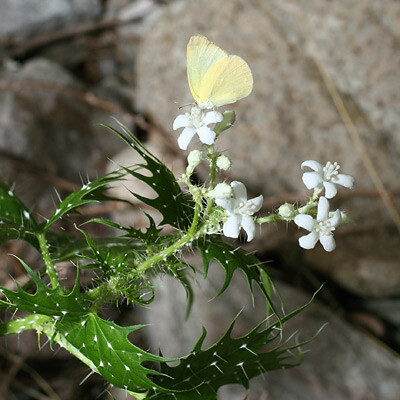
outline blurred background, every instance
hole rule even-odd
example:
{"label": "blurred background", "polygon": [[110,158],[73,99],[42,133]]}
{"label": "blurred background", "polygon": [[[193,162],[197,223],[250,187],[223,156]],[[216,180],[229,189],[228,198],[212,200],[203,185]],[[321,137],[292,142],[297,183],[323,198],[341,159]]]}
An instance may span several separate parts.
{"label": "blurred background", "polygon": [[[305,252],[296,243],[302,232],[291,225],[264,226],[247,249],[256,251],[278,285],[288,311],[304,303],[325,282],[312,306],[289,327],[303,340],[328,323],[308,349],[302,367],[268,374],[254,381],[248,400],[400,399],[400,222],[398,213],[400,202],[400,3],[396,0],[226,0],[1,0],[0,7],[0,173],[39,219],[48,216],[56,203],[84,182],[115,168],[116,163],[129,165],[138,160],[120,139],[98,124],[116,125],[114,117],[131,129],[146,145],[178,175],[184,170],[186,154],[178,149],[172,123],[178,113],[177,106],[192,102],[186,79],[186,45],[190,36],[201,33],[230,53],[242,56],[249,64],[255,77],[253,94],[228,108],[236,110],[237,124],[222,137],[218,147],[233,159],[233,167],[223,178],[245,182],[252,197],[262,193],[265,199],[263,214],[276,210],[281,203],[306,201],[308,194],[301,180],[300,164],[305,160],[338,161],[341,171],[357,178],[354,190],[341,189],[331,206],[346,210],[352,222],[336,231],[337,250],[326,254],[320,246]],[[244,305],[239,332],[245,332],[262,318],[261,302],[252,306],[246,282],[237,276],[233,288],[216,301],[208,302],[219,286],[217,266],[213,283],[198,282],[195,293],[200,302],[189,321],[184,322],[185,294],[169,279],[161,279],[155,306],[144,312],[121,305],[119,312],[110,306],[109,317],[122,324],[152,322],[137,340],[139,345],[174,356],[191,349],[201,331],[201,321],[217,338]],[[41,350],[35,333],[0,338],[0,399],[94,399],[127,398],[64,351],[48,345],[43,338]],[[41,267],[40,255],[16,240],[0,247],[0,286],[13,287],[12,277],[22,285],[27,279],[20,265],[8,254],[18,254],[35,270]],[[140,227],[144,217],[112,204],[96,208],[63,224],[68,231],[89,216],[102,215]],[[244,399],[245,391],[233,386],[220,392],[220,399]],[[67,285],[73,274],[71,265],[59,265]],[[206,179],[206,171],[199,169],[198,180]],[[92,234],[106,234],[96,226]]]}

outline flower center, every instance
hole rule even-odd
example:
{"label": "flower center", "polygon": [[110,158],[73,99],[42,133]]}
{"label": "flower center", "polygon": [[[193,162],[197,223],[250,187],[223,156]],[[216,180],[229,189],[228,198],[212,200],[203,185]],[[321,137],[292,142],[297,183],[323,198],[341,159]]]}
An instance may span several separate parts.
{"label": "flower center", "polygon": [[254,202],[250,200],[245,203],[242,200],[239,204],[235,211],[236,214],[247,215],[253,215],[256,209],[256,205],[253,203]]}
{"label": "flower center", "polygon": [[335,162],[332,164],[329,160],[326,165],[323,167],[324,179],[326,181],[331,181],[333,182],[337,180],[338,170],[340,169],[340,165],[336,162]]}
{"label": "flower center", "polygon": [[189,115],[190,121],[190,122],[193,126],[196,130],[197,129],[204,125],[203,119],[204,115],[202,111],[198,106],[194,105],[191,110],[190,117]]}
{"label": "flower center", "polygon": [[325,236],[332,235],[332,233],[335,229],[335,227],[331,225],[332,224],[328,221],[317,221],[314,227],[315,232],[319,233],[319,235]]}

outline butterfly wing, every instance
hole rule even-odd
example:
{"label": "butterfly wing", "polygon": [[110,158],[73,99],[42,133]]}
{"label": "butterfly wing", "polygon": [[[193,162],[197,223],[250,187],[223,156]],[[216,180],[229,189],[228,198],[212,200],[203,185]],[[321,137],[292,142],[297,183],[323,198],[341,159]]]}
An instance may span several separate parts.
{"label": "butterfly wing", "polygon": [[234,55],[230,55],[227,57],[222,58],[211,66],[204,77],[200,86],[200,90],[198,96],[204,103],[208,103],[211,107],[218,107],[226,104],[230,104],[249,95],[253,87],[253,79],[251,71],[247,63],[241,57]]}
{"label": "butterfly wing", "polygon": [[190,38],[187,48],[187,71],[189,87],[193,97],[199,104],[208,102],[206,101],[208,100],[199,94],[205,91],[202,87],[206,84],[205,77],[208,72],[214,64],[223,59],[228,57],[227,53],[210,41],[205,37],[201,35],[197,35]]}

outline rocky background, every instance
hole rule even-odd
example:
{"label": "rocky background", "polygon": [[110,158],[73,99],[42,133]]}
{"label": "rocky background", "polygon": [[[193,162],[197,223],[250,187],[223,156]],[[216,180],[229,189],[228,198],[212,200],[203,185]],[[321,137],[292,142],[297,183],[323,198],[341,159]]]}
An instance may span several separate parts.
{"label": "rocky background", "polygon": [[[16,193],[39,215],[48,215],[59,193],[63,197],[88,177],[94,177],[115,167],[115,162],[129,164],[136,161],[120,140],[98,124],[115,124],[114,117],[134,131],[154,152],[178,173],[184,169],[185,155],[178,148],[172,126],[179,105],[192,102],[186,79],[185,47],[191,34],[202,33],[229,52],[242,56],[252,68],[255,83],[252,95],[231,107],[237,112],[237,123],[222,139],[220,145],[235,162],[226,177],[244,181],[253,195],[264,194],[266,213],[282,202],[307,199],[299,165],[307,159],[339,161],[343,171],[356,177],[356,187],[351,191],[341,189],[333,205],[347,210],[352,222],[336,232],[337,249],[329,255],[319,248],[305,252],[297,246],[298,230],[292,226],[265,226],[250,247],[267,263],[289,310],[303,303],[325,282],[313,305],[290,326],[303,340],[328,323],[309,349],[300,368],[272,373],[254,381],[248,399],[296,400],[399,399],[400,387],[400,237],[395,214],[384,204],[365,163],[362,146],[353,140],[356,131],[396,211],[400,208],[400,50],[400,3],[395,0],[282,0],[23,0],[1,0],[0,11],[0,173],[15,184]],[[258,322],[261,303],[251,304],[246,283],[238,277],[230,291],[216,301],[208,302],[218,286],[219,269],[215,266],[213,284],[199,281],[195,291],[200,303],[189,321],[184,322],[184,294],[171,280],[161,279],[156,304],[143,314],[128,308],[121,315],[110,308],[110,316],[125,324],[148,321],[154,325],[143,332],[142,345],[156,350],[160,345],[165,355],[184,354],[194,343],[192,337],[201,331],[200,320],[217,338],[242,307],[240,331]],[[0,341],[0,399],[110,399],[102,378],[92,375],[80,384],[90,371],[63,351],[51,351],[48,345],[38,350],[36,335],[28,333]],[[10,275],[23,284],[25,277],[19,265],[6,255],[19,254],[31,265],[40,266],[40,257],[14,241],[0,248],[0,285],[11,285]],[[140,225],[142,217],[109,207],[96,211]],[[243,399],[246,393],[235,385],[220,392],[221,399]],[[332,101],[332,87],[340,96],[349,117],[345,124]],[[115,398],[127,398],[124,394],[111,390]],[[66,283],[71,266],[64,265]]]}

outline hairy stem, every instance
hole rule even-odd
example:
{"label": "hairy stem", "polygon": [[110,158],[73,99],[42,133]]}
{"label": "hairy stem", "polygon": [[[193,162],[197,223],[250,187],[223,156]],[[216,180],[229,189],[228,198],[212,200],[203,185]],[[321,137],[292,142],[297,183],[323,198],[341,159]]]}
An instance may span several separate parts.
{"label": "hairy stem", "polygon": [[[193,220],[188,232],[190,235],[194,235],[194,234],[196,231],[197,226],[199,218],[200,212],[200,204],[197,202],[196,201],[194,215]],[[200,200],[201,202],[201,199]]]}
{"label": "hairy stem", "polygon": [[[210,179],[209,190],[215,189],[214,188],[215,184],[216,166],[216,160],[218,155],[219,154],[215,152],[214,147],[215,146],[212,145],[208,146],[209,150],[209,152],[207,155],[209,160],[210,166]],[[210,197],[207,201],[206,212],[205,210],[205,215],[208,215],[211,209],[212,203],[213,201]]]}
{"label": "hairy stem", "polygon": [[197,230],[197,232],[185,234],[182,238],[170,246],[160,252],[149,258],[141,264],[135,269],[135,275],[140,274],[146,272],[149,268],[167,258],[177,252],[191,241],[198,236],[200,230]]}
{"label": "hairy stem", "polygon": [[51,284],[53,288],[55,288],[60,285],[59,284],[58,274],[57,273],[56,268],[51,258],[49,250],[49,246],[46,239],[45,234],[46,233],[40,233],[36,235],[39,242],[41,252],[45,263],[46,269],[46,271],[50,279]]}

